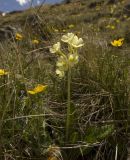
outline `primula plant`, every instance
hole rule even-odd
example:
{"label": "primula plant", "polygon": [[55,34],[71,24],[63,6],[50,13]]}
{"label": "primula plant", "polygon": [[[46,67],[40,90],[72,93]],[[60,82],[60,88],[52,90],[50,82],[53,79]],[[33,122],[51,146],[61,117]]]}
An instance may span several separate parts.
{"label": "primula plant", "polygon": [[65,43],[67,43],[68,47],[67,53],[63,53],[65,52],[61,49],[61,44],[62,43],[58,42],[51,47],[53,48],[50,48],[50,52],[56,54],[58,58],[57,59],[56,65],[57,69],[56,70],[56,74],[61,78],[63,78],[65,76],[65,72],[67,72],[67,83],[68,81],[67,88],[67,110],[66,127],[66,140],[67,142],[69,138],[70,122],[70,118],[71,112],[70,114],[71,108],[71,104],[70,106],[71,99],[70,94],[71,90],[70,85],[71,87],[71,73],[72,67],[73,67],[78,63],[79,59],[78,48],[82,47],[84,45],[83,40],[82,38],[78,38],[75,34],[71,33],[67,33],[67,34],[62,36],[61,41]]}
{"label": "primula plant", "polygon": [[77,36],[72,33],[67,33],[67,34],[62,36],[61,41],[68,44],[68,52],[67,54],[62,51],[61,48],[61,44],[62,43],[58,42],[51,47],[53,48],[50,48],[50,52],[53,53],[57,54],[58,58],[56,65],[57,66],[56,73],[60,78],[63,78],[65,74],[65,72],[70,70],[70,69],[75,66],[74,65],[78,63],[79,59],[79,56],[77,50],[78,52],[78,48],[82,47],[84,45],[83,40],[82,38],[78,38]]}

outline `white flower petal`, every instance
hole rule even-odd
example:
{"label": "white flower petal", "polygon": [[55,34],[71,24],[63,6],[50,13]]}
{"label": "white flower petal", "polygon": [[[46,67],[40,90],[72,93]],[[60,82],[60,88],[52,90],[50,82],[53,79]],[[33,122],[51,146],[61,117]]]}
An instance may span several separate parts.
{"label": "white flower petal", "polygon": [[69,62],[69,64],[72,68],[75,64],[77,64],[79,60],[79,58],[78,54],[70,54],[68,58]]}
{"label": "white flower petal", "polygon": [[79,38],[77,36],[72,40],[70,45],[71,45],[76,48],[82,47],[84,45],[83,40],[82,38],[77,39]]}
{"label": "white flower petal", "polygon": [[49,49],[51,53],[55,53],[55,50],[52,48]]}

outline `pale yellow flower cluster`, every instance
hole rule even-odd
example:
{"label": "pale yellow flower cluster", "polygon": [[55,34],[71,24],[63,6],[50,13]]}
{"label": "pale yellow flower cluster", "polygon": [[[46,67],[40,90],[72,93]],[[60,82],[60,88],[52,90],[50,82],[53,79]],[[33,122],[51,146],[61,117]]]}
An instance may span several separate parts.
{"label": "pale yellow flower cluster", "polygon": [[83,46],[84,45],[83,40],[82,38],[78,38],[77,36],[72,33],[67,33],[67,34],[62,36],[61,40],[66,43],[67,43],[71,46],[75,48],[78,48]]}
{"label": "pale yellow flower cluster", "polygon": [[77,52],[77,49],[83,46],[84,45],[83,40],[82,38],[78,38],[75,34],[71,33],[67,33],[67,34],[62,36],[61,41],[68,44],[68,54],[64,53],[61,49],[61,44],[62,43],[58,42],[51,47],[50,50],[51,53],[54,53],[58,55],[58,59],[56,65],[57,66],[56,73],[60,78],[64,77],[65,74],[65,70],[66,71],[70,68],[71,68],[76,64],[77,64],[79,60],[79,56]]}

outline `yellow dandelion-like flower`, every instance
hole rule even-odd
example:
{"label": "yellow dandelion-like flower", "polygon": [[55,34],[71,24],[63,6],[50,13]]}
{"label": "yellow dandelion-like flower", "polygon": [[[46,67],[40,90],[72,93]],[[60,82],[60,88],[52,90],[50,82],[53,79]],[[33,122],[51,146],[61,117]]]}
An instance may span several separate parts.
{"label": "yellow dandelion-like flower", "polygon": [[10,73],[4,70],[5,69],[0,69],[0,76],[7,75]]}
{"label": "yellow dandelion-like flower", "polygon": [[120,39],[112,41],[111,44],[112,46],[117,47],[121,47],[123,45],[124,39],[125,38],[120,38]]}
{"label": "yellow dandelion-like flower", "polygon": [[41,92],[45,91],[47,87],[47,85],[44,85],[38,84],[34,89],[26,91],[28,92],[28,93],[33,95]]}
{"label": "yellow dandelion-like flower", "polygon": [[39,40],[35,39],[31,41],[33,42],[31,43],[35,44],[39,44],[40,43]]}
{"label": "yellow dandelion-like flower", "polygon": [[17,33],[16,32],[15,39],[20,41],[24,38],[23,37],[21,34]]}

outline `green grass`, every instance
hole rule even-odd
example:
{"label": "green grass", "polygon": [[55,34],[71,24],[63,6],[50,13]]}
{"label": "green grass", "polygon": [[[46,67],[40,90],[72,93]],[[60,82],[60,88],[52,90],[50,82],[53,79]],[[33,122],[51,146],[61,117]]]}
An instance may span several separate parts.
{"label": "green grass", "polygon": [[[66,160],[80,160],[84,158],[86,160],[111,160],[115,159],[116,146],[118,146],[118,159],[121,160],[127,156],[126,149],[128,127],[129,91],[129,67],[130,63],[129,50],[129,16],[125,17],[122,3],[118,3],[113,11],[111,11],[114,5],[101,4],[100,9],[93,8],[89,8],[91,1],[74,2],[67,5],[63,4],[31,9],[24,12],[12,15],[8,15],[0,18],[1,23],[0,27],[2,28],[6,25],[11,25],[16,27],[16,29],[20,29],[23,36],[23,40],[18,42],[14,38],[10,40],[1,41],[0,46],[0,68],[9,71],[9,75],[0,76],[0,151],[1,159],[17,159],[22,160],[26,159],[55,160],[61,159]],[[67,73],[63,79],[59,79],[55,73],[57,56],[49,52],[49,48],[55,43],[60,40],[62,35],[69,32],[73,32],[83,39],[85,44],[79,51],[80,59],[78,64],[72,69],[71,82],[70,102],[71,114],[69,118],[69,129],[67,139],[65,135],[66,131],[67,81]],[[47,91],[34,95],[29,95],[26,91],[33,88],[38,84],[48,85]],[[124,38],[124,44],[120,47],[113,47],[109,42],[119,38]],[[32,44],[32,40],[36,38],[41,42],[37,45]],[[115,30],[106,28],[107,25],[115,25]],[[67,45],[63,45],[65,51]],[[118,16],[119,23],[116,22]],[[68,27],[73,24],[73,28]]]}

